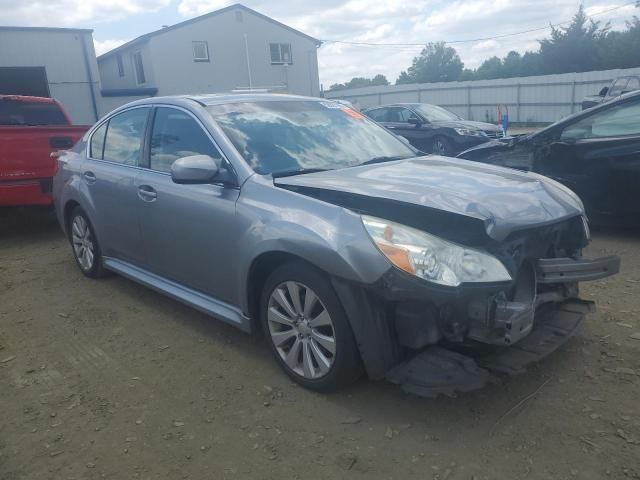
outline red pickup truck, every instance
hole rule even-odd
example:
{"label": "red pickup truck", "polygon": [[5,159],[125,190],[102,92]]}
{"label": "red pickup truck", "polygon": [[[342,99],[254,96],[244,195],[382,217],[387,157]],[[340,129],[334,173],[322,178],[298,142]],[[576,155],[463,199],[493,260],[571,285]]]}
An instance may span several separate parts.
{"label": "red pickup truck", "polygon": [[71,148],[83,135],[90,126],[73,126],[70,118],[56,99],[9,95],[0,95],[0,206],[39,205],[52,205],[52,180],[58,165],[57,159],[51,156],[52,152]]}

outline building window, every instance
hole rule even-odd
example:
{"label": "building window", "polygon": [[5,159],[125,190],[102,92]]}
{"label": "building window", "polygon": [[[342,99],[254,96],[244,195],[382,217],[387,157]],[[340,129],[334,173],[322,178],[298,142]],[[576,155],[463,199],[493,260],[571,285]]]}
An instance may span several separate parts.
{"label": "building window", "polygon": [[235,18],[238,23],[242,23],[243,21],[243,15],[242,11],[236,11],[235,14]]}
{"label": "building window", "polygon": [[206,41],[193,41],[192,44],[193,56],[193,60],[197,62],[208,62],[209,58],[208,45]]}
{"label": "building window", "polygon": [[287,43],[271,43],[270,48],[271,64],[292,64],[291,44]]}
{"label": "building window", "polygon": [[137,84],[144,84],[146,81],[141,52],[137,51],[133,53],[133,61],[135,69],[136,77]]}
{"label": "building window", "polygon": [[117,54],[116,57],[117,66],[118,70],[119,77],[124,77],[125,74],[124,69],[123,59],[121,54]]}

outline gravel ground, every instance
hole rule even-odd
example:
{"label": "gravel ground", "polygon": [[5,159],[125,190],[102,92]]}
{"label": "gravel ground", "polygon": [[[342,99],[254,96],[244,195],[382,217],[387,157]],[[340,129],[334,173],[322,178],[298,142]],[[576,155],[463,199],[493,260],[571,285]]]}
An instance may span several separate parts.
{"label": "gravel ground", "polygon": [[0,211],[0,479],[232,479],[236,478],[499,479],[620,479],[640,477],[640,338],[640,286],[640,233],[596,232],[587,253],[593,256],[614,253],[623,257],[623,272],[616,277],[583,285],[583,297],[597,300],[599,309],[579,336],[527,374],[458,398],[421,399],[405,394],[394,385],[363,380],[344,392],[331,395],[314,394],[294,385],[279,370],[263,342],[118,276],[95,281],[82,277],[73,260],[70,247],[49,216]]}

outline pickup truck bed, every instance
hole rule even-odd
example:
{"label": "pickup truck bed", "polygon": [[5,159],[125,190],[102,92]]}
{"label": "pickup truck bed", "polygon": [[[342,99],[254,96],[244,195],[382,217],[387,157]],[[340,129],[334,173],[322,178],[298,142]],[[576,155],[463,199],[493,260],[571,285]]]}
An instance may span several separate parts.
{"label": "pickup truck bed", "polygon": [[[88,130],[88,126],[70,126],[70,119],[55,100],[32,97],[0,96],[0,206],[37,205],[52,205],[52,180],[57,168],[57,160],[51,157],[52,152],[71,148],[83,135]],[[54,125],[38,124],[34,125],[30,122],[39,123],[52,122]]]}

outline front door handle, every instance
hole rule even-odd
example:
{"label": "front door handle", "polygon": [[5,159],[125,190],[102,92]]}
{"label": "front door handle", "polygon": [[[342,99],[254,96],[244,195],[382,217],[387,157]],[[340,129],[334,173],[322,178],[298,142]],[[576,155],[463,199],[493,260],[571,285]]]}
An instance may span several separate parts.
{"label": "front door handle", "polygon": [[96,182],[96,176],[93,172],[89,171],[85,171],[83,175],[85,179],[88,184],[92,184]]}
{"label": "front door handle", "polygon": [[154,188],[148,185],[141,185],[138,189],[138,197],[142,200],[147,202],[151,202],[155,201],[157,197],[157,193]]}

